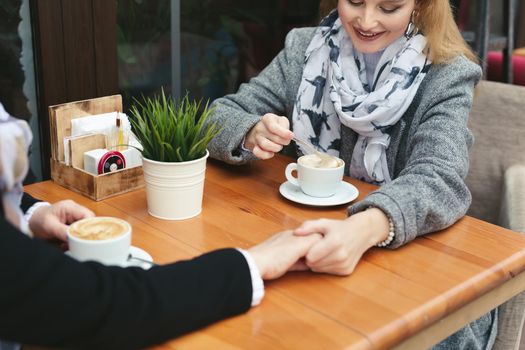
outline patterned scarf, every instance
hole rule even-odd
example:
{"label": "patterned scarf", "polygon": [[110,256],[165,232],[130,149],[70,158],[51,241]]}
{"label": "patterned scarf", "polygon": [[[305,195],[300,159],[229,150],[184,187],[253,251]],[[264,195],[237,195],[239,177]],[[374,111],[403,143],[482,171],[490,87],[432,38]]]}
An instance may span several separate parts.
{"label": "patterned scarf", "polygon": [[423,52],[427,42],[425,37],[419,33],[408,40],[403,36],[394,42],[385,49],[377,65],[372,86],[368,85],[363,54],[355,50],[351,41],[341,24],[337,11],[334,11],[321,22],[306,51],[303,74],[293,112],[293,131],[300,138],[307,139],[320,150],[339,156],[341,140],[341,123],[358,133],[358,137],[353,153],[349,171],[350,175],[368,182],[380,185],[391,181],[386,159],[386,151],[390,142],[389,130],[403,115],[411,103],[430,66],[430,62]]}
{"label": "patterned scarf", "polygon": [[28,170],[28,166],[27,151],[32,139],[32,135],[27,122],[11,117],[5,110],[0,102],[0,193],[6,219],[23,232],[28,232],[28,228],[27,224],[23,218],[23,214],[20,208],[21,199],[23,192],[22,182],[25,177]]}

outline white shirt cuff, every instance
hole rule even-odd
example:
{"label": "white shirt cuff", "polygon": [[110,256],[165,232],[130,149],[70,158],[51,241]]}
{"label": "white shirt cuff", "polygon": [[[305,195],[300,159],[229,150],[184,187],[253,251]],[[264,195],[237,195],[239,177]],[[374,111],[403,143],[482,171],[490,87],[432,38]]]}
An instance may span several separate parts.
{"label": "white shirt cuff", "polygon": [[[37,209],[44,206],[50,206],[51,204],[47,202],[41,201],[39,202],[37,202],[30,207],[24,214],[24,219],[27,224],[29,224],[29,222],[32,216]],[[27,231],[30,236],[32,236],[32,232],[28,229]]]}
{"label": "white shirt cuff", "polygon": [[255,306],[259,304],[264,296],[264,284],[257,266],[253,258],[250,253],[242,249],[236,249],[242,253],[246,260],[248,264],[250,272],[252,284],[252,299],[251,306]]}

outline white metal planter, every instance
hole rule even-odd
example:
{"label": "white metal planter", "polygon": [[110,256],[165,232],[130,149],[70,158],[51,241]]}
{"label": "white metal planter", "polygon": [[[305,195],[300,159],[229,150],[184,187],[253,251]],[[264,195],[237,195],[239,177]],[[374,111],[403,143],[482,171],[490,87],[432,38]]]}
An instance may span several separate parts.
{"label": "white metal planter", "polygon": [[209,155],[207,150],[205,156],[199,159],[185,162],[159,162],[143,158],[143,167],[144,177],[147,195],[148,210],[149,214],[160,219],[171,220],[184,220],[198,215],[202,210],[202,204],[204,183],[206,166],[206,161]]}

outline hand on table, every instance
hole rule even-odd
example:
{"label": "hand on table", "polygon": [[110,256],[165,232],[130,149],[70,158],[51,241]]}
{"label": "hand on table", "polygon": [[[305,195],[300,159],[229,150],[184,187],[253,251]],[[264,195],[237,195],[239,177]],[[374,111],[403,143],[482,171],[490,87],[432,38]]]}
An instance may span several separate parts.
{"label": "hand on table", "polygon": [[281,151],[284,146],[289,144],[293,137],[293,133],[290,129],[289,120],[285,117],[279,116],[269,113],[264,115],[260,121],[249,131],[246,137],[244,145],[248,149],[256,156],[261,159],[269,159],[273,157],[275,153]]}
{"label": "hand on table", "polygon": [[29,221],[29,226],[35,237],[46,239],[57,239],[63,241],[67,240],[66,232],[68,225],[76,221],[88,217],[92,217],[96,215],[93,212],[85,207],[78,204],[71,200],[63,200],[50,205],[42,206],[36,209]]}
{"label": "hand on table", "polygon": [[274,235],[265,241],[247,250],[253,258],[258,268],[262,278],[266,280],[271,279],[275,279],[290,271],[304,270],[308,269],[301,260],[312,246],[321,239],[321,236],[316,234],[310,235],[304,237],[294,236],[292,231],[284,231]]}
{"label": "hand on table", "polygon": [[389,228],[389,223],[388,218],[380,209],[372,208],[354,215],[344,220],[323,219],[307,221],[294,231],[295,236],[307,236],[313,234],[320,234],[324,237],[313,245],[306,255],[306,264],[312,271],[328,273],[336,275],[348,275],[352,273],[363,254],[371,247],[384,240],[388,236]]}

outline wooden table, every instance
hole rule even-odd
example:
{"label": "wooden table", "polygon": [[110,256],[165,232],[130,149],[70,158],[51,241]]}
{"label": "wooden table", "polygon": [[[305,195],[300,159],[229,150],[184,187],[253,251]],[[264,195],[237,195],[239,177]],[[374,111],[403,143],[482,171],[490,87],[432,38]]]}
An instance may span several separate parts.
{"label": "wooden table", "polygon": [[[278,280],[266,283],[266,295],[262,303],[245,314],[218,323],[162,345],[157,349],[350,349],[423,348],[432,345],[524,289],[525,285],[525,237],[515,232],[466,216],[456,224],[441,232],[428,235],[396,250],[374,248],[367,253],[351,276],[340,277],[304,272],[291,273]],[[52,202],[70,197],[99,214],[120,217],[129,221],[134,229],[133,244],[147,250],[159,264],[189,258],[210,250],[225,247],[248,247],[263,240],[275,232],[296,227],[304,220],[322,217],[344,218],[346,205],[329,208],[308,207],[288,201],[279,194],[278,187],[284,180],[284,167],[291,159],[279,156],[274,159],[245,166],[231,166],[211,160],[208,164],[202,213],[197,218],[181,221],[163,221],[147,215],[145,189],[95,202],[48,181],[27,186],[26,190],[34,196]],[[359,188],[361,198],[375,187],[352,179],[346,179]]]}

